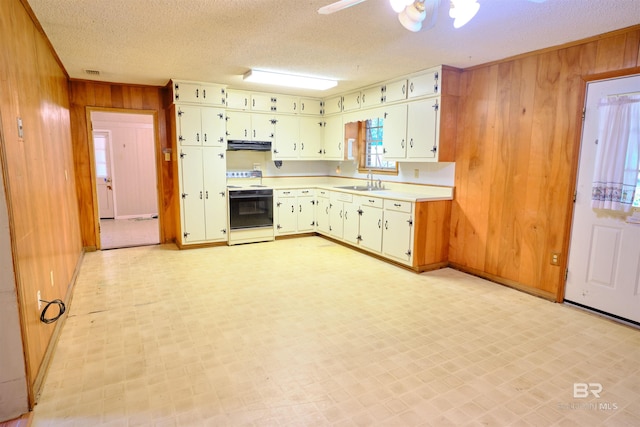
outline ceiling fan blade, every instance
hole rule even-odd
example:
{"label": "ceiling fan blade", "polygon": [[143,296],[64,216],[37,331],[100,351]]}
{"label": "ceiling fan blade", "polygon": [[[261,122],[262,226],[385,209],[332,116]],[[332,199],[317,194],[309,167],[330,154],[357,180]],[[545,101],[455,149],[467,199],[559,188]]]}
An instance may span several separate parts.
{"label": "ceiling fan blade", "polygon": [[342,10],[360,3],[366,0],[340,0],[318,9],[318,14],[330,14]]}

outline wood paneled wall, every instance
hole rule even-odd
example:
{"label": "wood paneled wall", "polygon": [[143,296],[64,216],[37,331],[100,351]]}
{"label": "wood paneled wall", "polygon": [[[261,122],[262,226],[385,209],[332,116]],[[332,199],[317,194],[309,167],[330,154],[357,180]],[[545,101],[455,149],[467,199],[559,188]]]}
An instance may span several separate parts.
{"label": "wood paneled wall", "polygon": [[125,110],[129,112],[140,110],[156,112],[157,118],[156,152],[158,173],[161,177],[158,190],[161,243],[175,241],[176,234],[174,202],[172,162],[163,161],[162,150],[172,147],[167,131],[167,111],[164,107],[165,88],[148,86],[129,85],[88,81],[70,80],[71,120],[78,199],[83,246],[90,249],[97,247],[95,225],[96,219],[94,215],[97,201],[93,198],[94,184],[91,171],[91,158],[92,142],[88,138],[87,107]]}
{"label": "wood paneled wall", "polygon": [[[453,266],[556,300],[562,299],[577,165],[582,124],[581,116],[584,100],[584,76],[640,66],[640,25],[570,45],[466,70],[461,75],[458,132],[456,147],[456,195],[452,208],[449,260]],[[560,266],[550,265],[551,251],[562,253]]]}
{"label": "wood paneled wall", "polygon": [[[46,39],[31,19],[30,12],[19,0],[5,0],[0,2],[0,104],[2,148],[0,157],[3,163],[13,258],[23,341],[25,347],[26,375],[30,388],[30,397],[33,404],[34,383],[41,372],[42,364],[56,327],[61,323],[47,324],[40,322],[37,295],[40,290],[42,300],[65,299],[82,255],[71,139],[67,76]],[[22,137],[18,134],[17,117],[22,119],[24,133]],[[3,323],[2,327],[11,327],[12,323]]]}

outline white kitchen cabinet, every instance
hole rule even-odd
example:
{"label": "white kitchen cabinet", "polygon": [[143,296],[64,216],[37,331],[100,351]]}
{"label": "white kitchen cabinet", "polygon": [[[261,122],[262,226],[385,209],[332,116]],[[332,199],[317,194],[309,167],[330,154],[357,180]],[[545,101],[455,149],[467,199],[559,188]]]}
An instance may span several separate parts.
{"label": "white kitchen cabinet", "polygon": [[275,231],[277,235],[286,235],[295,233],[297,230],[297,206],[295,190],[276,190],[274,205],[275,227]]}
{"label": "white kitchen cabinet", "polygon": [[273,142],[275,130],[274,125],[274,119],[272,115],[268,114],[253,113],[240,111],[227,111],[226,131],[228,140],[270,141]]}
{"label": "white kitchen cabinet", "polygon": [[221,108],[184,105],[181,104],[174,107],[176,128],[177,142],[179,146],[206,146],[225,147],[225,110]]}
{"label": "white kitchen cabinet", "polygon": [[314,190],[310,189],[284,189],[275,191],[275,231],[277,235],[287,235],[291,234],[313,232],[316,226],[315,217],[316,204]]}
{"label": "white kitchen cabinet", "polygon": [[251,107],[251,92],[229,89],[228,89],[226,93],[226,104],[228,109],[245,110],[249,110]]}
{"label": "white kitchen cabinet", "polygon": [[323,146],[323,124],[322,117],[316,116],[299,116],[299,139],[300,143],[299,158],[307,160],[317,160],[323,158],[322,152]]}
{"label": "white kitchen cabinet", "polygon": [[384,256],[407,265],[412,265],[413,257],[412,249],[414,236],[413,229],[413,224],[412,203],[408,202],[389,199],[384,199],[384,205],[383,220],[382,253]]}
{"label": "white kitchen cabinet", "polygon": [[383,199],[369,196],[359,196],[360,211],[359,226],[359,246],[370,251],[377,253],[381,253],[382,249],[383,221]]}
{"label": "white kitchen cabinet", "polygon": [[301,107],[300,104],[300,100],[298,97],[285,95],[273,95],[275,102],[275,109],[273,110],[279,114],[298,114]]}
{"label": "white kitchen cabinet", "polygon": [[376,86],[361,90],[361,100],[360,104],[361,108],[369,108],[377,106],[382,103],[383,95],[383,91],[382,86]]}
{"label": "white kitchen cabinet", "polygon": [[331,192],[329,210],[330,215],[329,222],[329,232],[330,236],[346,241],[352,244],[357,244],[359,219],[358,218],[358,205],[353,203],[353,196],[351,193],[335,192]]}
{"label": "white kitchen cabinet", "polygon": [[330,231],[330,192],[326,190],[318,189],[316,191],[316,207],[315,212],[316,230],[322,234],[329,235]]}
{"label": "white kitchen cabinet", "polygon": [[313,98],[300,98],[300,105],[298,111],[297,109],[295,113],[307,115],[321,116],[323,113],[323,103],[321,99]]}
{"label": "white kitchen cabinet", "polygon": [[185,146],[180,148],[178,165],[179,179],[181,227],[179,238],[182,245],[211,242],[227,240],[226,168],[225,149],[221,147],[205,147]]}
{"label": "white kitchen cabinet", "polygon": [[175,80],[171,84],[172,92],[172,98],[174,103],[186,103],[216,106],[225,106],[226,102],[226,90],[224,86],[220,85],[204,83],[179,81]]}
{"label": "white kitchen cabinet", "polygon": [[407,159],[415,161],[438,161],[439,131],[439,98],[432,98],[414,102],[408,104],[407,117],[407,134],[406,138],[407,152]]}
{"label": "white kitchen cabinet", "polygon": [[439,94],[440,86],[439,88],[440,69],[439,67],[421,74],[413,76],[408,79],[408,91],[407,95],[408,99],[426,96],[434,96]]}
{"label": "white kitchen cabinet", "polygon": [[299,117],[292,115],[278,115],[275,119],[275,135],[272,149],[273,159],[295,159],[299,158],[301,149],[300,138],[300,126]]}
{"label": "white kitchen cabinet", "polygon": [[383,141],[384,157],[389,160],[421,162],[428,161],[438,161],[439,131],[439,98],[430,98],[403,104],[392,105],[385,108]]}
{"label": "white kitchen cabinet", "polygon": [[401,101],[406,100],[407,96],[407,79],[403,79],[388,83],[384,86],[383,93],[384,93],[383,98],[384,102],[387,103]]}
{"label": "white kitchen cabinet", "polygon": [[339,113],[343,111],[343,96],[336,96],[326,99],[324,102],[324,115],[329,115]]}
{"label": "white kitchen cabinet", "polygon": [[406,159],[406,143],[407,121],[407,104],[396,104],[384,108],[383,119],[383,148],[384,158],[390,160],[401,160]]}
{"label": "white kitchen cabinet", "polygon": [[344,160],[344,127],[342,115],[336,115],[324,118],[323,141],[323,155],[325,160]]}
{"label": "white kitchen cabinet", "polygon": [[272,112],[276,111],[276,99],[274,95],[263,93],[252,93],[250,102],[252,111],[267,112]]}
{"label": "white kitchen cabinet", "polygon": [[355,110],[360,109],[361,105],[361,95],[360,90],[356,92],[348,93],[343,96],[342,107],[342,111],[346,112]]}

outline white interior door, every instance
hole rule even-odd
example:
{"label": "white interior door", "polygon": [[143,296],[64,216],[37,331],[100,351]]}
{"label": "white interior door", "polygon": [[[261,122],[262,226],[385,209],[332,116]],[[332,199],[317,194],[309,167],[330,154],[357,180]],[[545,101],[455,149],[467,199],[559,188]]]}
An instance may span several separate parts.
{"label": "white interior door", "polygon": [[99,216],[101,219],[114,218],[115,214],[114,206],[113,187],[112,182],[111,147],[110,134],[106,131],[93,131],[95,167],[96,173],[96,188],[97,192]]}
{"label": "white interior door", "polygon": [[598,136],[598,103],[600,99],[609,95],[620,94],[640,91],[640,75],[590,83],[588,87],[579,166],[576,198],[568,263],[568,273],[564,299],[607,313],[640,323],[640,225],[626,222],[629,214],[615,214],[608,211],[591,208],[591,191]]}

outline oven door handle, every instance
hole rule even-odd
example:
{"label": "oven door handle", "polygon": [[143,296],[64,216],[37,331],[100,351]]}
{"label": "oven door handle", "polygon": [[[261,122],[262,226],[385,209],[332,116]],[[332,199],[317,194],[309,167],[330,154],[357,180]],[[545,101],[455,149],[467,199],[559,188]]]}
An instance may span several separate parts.
{"label": "oven door handle", "polygon": [[271,199],[274,197],[271,195],[265,195],[245,194],[233,194],[233,192],[229,192],[229,198],[232,199],[250,199],[248,198],[255,199]]}

